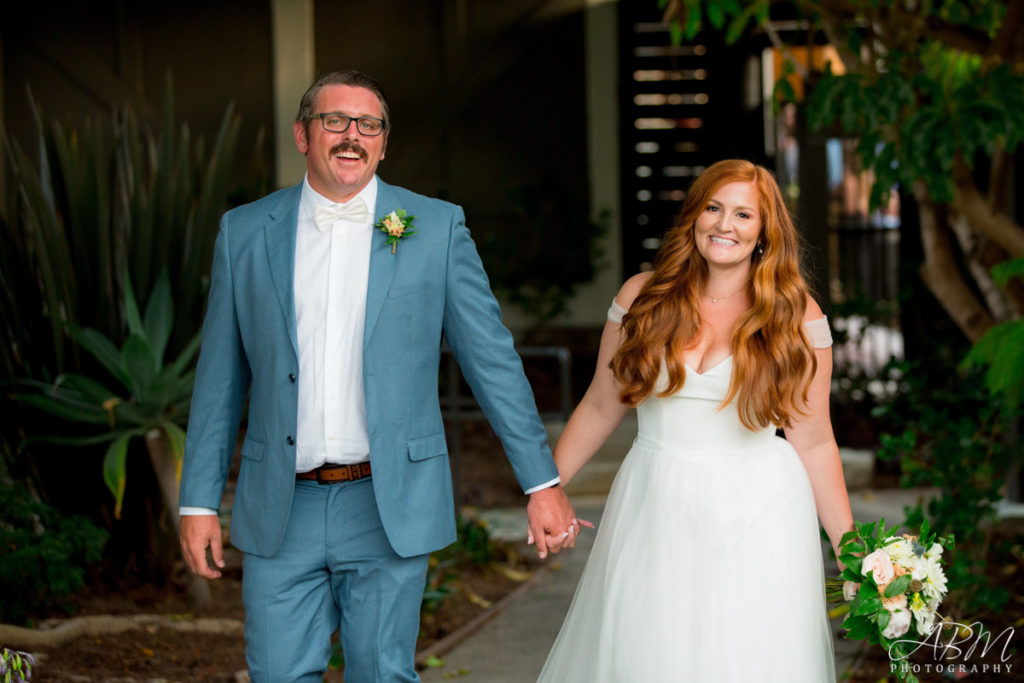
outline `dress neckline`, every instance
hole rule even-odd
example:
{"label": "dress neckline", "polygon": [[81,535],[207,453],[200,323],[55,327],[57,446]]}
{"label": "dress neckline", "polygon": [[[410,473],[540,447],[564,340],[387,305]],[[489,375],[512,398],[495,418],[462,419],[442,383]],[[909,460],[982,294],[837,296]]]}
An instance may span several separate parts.
{"label": "dress neckline", "polygon": [[724,358],[713,366],[702,373],[691,367],[689,364],[684,362],[684,368],[698,376],[704,376],[712,372],[726,364],[726,362],[731,361],[734,354],[730,354]]}

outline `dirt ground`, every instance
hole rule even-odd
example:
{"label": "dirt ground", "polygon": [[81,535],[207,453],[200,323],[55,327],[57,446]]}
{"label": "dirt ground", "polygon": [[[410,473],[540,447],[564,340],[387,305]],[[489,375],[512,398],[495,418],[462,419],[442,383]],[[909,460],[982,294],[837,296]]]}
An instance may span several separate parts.
{"label": "dirt ground", "polygon": [[[58,648],[42,651],[31,681],[83,682],[90,681],[236,681],[236,675],[246,669],[243,637],[236,635],[189,633],[150,625],[117,635],[78,638]],[[423,613],[418,651],[451,633],[518,586],[539,565],[530,548],[509,546],[496,549],[502,561],[482,566],[463,563],[451,568],[447,587],[452,593],[435,611]],[[487,424],[471,423],[464,425],[460,476],[462,501],[480,507],[525,505],[526,501],[496,440]],[[159,587],[127,579],[118,585],[94,585],[75,599],[75,615],[112,615],[157,614],[186,619],[191,618],[184,591],[179,587]],[[226,549],[227,568],[222,579],[211,583],[212,606],[202,615],[244,621],[241,597],[241,556],[235,549]],[[331,671],[325,680],[342,681],[343,674]]]}

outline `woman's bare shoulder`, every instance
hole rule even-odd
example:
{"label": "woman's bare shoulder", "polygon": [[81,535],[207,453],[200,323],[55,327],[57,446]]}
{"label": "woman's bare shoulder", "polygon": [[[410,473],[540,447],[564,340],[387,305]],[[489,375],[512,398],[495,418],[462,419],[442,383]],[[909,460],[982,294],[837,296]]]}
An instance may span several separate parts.
{"label": "woman's bare shoulder", "polygon": [[643,287],[651,277],[652,273],[648,271],[639,273],[630,278],[624,283],[615,297],[615,302],[623,309],[628,311],[633,302],[639,294]]}
{"label": "woman's bare shoulder", "polygon": [[803,319],[803,322],[818,320],[824,317],[824,314],[815,299],[808,293],[806,307]]}

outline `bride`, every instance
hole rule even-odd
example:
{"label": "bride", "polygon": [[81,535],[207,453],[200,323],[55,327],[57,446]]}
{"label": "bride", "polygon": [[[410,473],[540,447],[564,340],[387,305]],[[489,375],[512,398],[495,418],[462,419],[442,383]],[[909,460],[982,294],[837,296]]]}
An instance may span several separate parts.
{"label": "bride", "polygon": [[667,233],[652,272],[632,276],[615,296],[602,337],[596,374],[554,451],[562,483],[568,482],[611,434],[631,407],[636,406],[640,431],[613,484],[595,544],[567,616],[539,679],[549,683],[834,681],[832,643],[825,611],[819,518],[834,548],[852,524],[850,507],[828,411],[831,368],[831,338],[827,322],[798,271],[798,238],[775,181],[766,169],[743,160],[726,160],[706,168],[690,189],[677,226]]}

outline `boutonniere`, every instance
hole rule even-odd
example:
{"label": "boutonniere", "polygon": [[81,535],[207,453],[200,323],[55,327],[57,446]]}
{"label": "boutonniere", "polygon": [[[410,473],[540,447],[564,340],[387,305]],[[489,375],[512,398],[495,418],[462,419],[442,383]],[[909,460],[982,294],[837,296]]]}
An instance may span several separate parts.
{"label": "boutonniere", "polygon": [[402,237],[414,234],[413,223],[414,215],[408,215],[404,209],[399,208],[386,215],[375,223],[374,227],[378,228],[388,236],[386,243],[391,245],[392,254],[395,254],[399,241]]}

